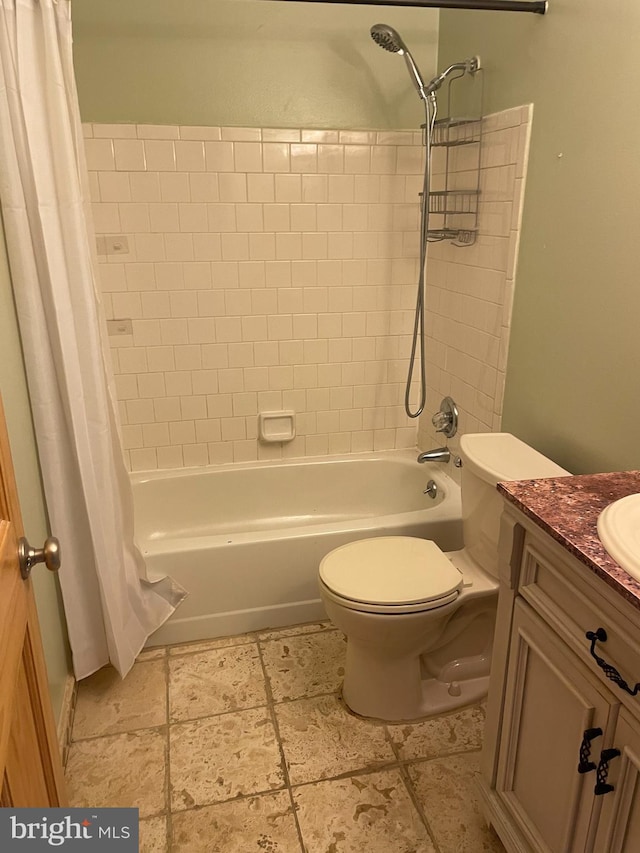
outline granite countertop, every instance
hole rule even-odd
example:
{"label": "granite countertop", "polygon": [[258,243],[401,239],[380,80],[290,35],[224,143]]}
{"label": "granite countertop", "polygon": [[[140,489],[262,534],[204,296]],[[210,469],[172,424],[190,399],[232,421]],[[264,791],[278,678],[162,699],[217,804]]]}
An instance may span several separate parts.
{"label": "granite countertop", "polygon": [[606,506],[622,497],[640,492],[640,471],[580,475],[543,479],[505,482],[498,484],[498,490],[514,505],[636,608],[640,609],[640,582],[636,581],[611,558],[605,550],[597,535],[597,518]]}

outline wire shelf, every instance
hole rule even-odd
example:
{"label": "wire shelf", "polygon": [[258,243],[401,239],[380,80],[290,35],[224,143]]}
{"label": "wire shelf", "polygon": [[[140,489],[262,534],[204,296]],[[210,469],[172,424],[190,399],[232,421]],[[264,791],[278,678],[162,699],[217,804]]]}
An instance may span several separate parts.
{"label": "wire shelf", "polygon": [[465,215],[476,215],[478,211],[478,199],[480,194],[480,190],[445,190],[443,191],[433,191],[429,193],[429,210],[430,214],[447,216],[460,214]]}
{"label": "wire shelf", "polygon": [[465,118],[446,118],[435,121],[432,145],[435,147],[452,147],[475,144],[480,142],[481,126],[481,119]]}

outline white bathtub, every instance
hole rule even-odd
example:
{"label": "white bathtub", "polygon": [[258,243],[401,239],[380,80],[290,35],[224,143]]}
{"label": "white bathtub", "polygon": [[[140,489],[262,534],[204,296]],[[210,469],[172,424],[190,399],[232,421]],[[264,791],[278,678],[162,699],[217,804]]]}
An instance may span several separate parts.
{"label": "white bathtub", "polygon": [[[408,535],[434,539],[445,551],[462,548],[460,494],[458,485],[434,466],[417,464],[415,450],[278,462],[248,463],[132,475],[136,516],[136,537],[152,576],[169,574],[190,593],[176,612],[150,639],[149,645],[190,641],[326,618],[317,592],[317,569],[322,556],[345,542],[373,536]],[[422,493],[430,477],[438,483],[436,500]]]}

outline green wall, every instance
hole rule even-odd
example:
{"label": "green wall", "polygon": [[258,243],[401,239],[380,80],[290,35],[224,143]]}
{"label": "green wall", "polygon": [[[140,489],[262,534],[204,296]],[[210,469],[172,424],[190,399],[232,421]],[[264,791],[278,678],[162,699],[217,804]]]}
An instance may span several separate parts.
{"label": "green wall", "polygon": [[[0,393],[3,399],[26,535],[33,547],[41,547],[48,534],[46,510],[43,494],[27,389],[3,232],[0,223]],[[65,621],[56,578],[39,566],[32,575],[53,707],[57,719],[60,714],[69,664]]]}
{"label": "green wall", "polygon": [[438,12],[434,10],[397,9],[254,0],[73,0],[74,58],[83,121],[239,126],[349,128],[418,126],[424,119],[420,102],[409,83],[403,60],[377,47],[369,36],[369,26],[381,20],[399,28],[426,77],[435,74]]}
{"label": "green wall", "polygon": [[485,69],[485,112],[534,102],[533,130],[506,387],[504,426],[576,473],[640,468],[640,304],[638,230],[640,223],[640,110],[640,64],[635,46],[640,32],[640,4],[635,0],[619,0],[615,5],[598,0],[550,0],[547,16],[483,12],[441,12],[440,63],[479,52]]}

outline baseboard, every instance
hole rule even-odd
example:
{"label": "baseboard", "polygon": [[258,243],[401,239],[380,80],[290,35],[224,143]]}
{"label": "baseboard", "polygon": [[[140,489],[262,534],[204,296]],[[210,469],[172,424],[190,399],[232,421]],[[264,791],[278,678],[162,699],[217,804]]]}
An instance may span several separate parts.
{"label": "baseboard", "polygon": [[68,674],[65,681],[64,692],[57,729],[58,742],[63,765],[66,766],[67,755],[69,746],[75,706],[77,690],[77,682],[72,674]]}

